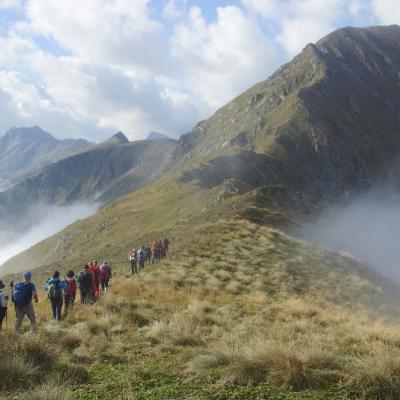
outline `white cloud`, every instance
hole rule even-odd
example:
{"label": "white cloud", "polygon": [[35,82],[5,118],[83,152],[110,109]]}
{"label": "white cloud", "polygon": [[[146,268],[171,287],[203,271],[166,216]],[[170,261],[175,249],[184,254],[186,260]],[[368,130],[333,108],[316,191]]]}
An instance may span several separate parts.
{"label": "white cloud", "polygon": [[381,24],[389,25],[392,24],[400,24],[400,4],[398,0],[372,0],[372,7],[375,14]]}
{"label": "white cloud", "polygon": [[17,8],[17,9],[21,8],[22,4],[22,0],[0,0],[0,9],[8,9]]}
{"label": "white cloud", "polygon": [[26,7],[28,17],[36,32],[51,37],[62,46],[81,58],[97,63],[104,63],[108,65],[158,70],[162,60],[163,46],[162,25],[151,17],[150,9],[147,0],[117,0],[105,2],[101,0],[28,0]]}
{"label": "white cloud", "polygon": [[168,21],[174,21],[180,18],[186,13],[187,7],[187,0],[167,0],[163,9],[163,18],[167,20]]}
{"label": "white cloud", "polygon": [[[250,10],[259,14],[275,26],[278,32],[276,35],[275,40],[292,56],[299,52],[307,43],[314,42],[337,28],[342,26],[344,20],[351,20],[358,24],[373,21],[372,15],[366,16],[369,6],[369,0],[327,0],[323,1],[317,0],[242,0],[243,4]],[[374,0],[380,3],[382,0]]]}
{"label": "white cloud", "polygon": [[259,29],[255,23],[244,14],[238,7],[230,6],[217,8],[217,21],[208,24],[199,7],[192,7],[186,20],[177,25],[171,40],[173,54],[178,60],[183,69],[185,84],[211,108],[219,107],[258,80],[265,79],[277,64],[277,58],[273,44]]}

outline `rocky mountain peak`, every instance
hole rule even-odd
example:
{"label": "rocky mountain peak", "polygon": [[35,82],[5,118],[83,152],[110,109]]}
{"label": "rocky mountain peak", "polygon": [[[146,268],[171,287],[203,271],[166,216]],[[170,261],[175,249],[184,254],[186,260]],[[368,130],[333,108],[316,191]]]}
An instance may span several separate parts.
{"label": "rocky mountain peak", "polygon": [[32,127],[18,127],[20,128],[14,127],[10,128],[6,133],[1,139],[8,141],[17,140],[26,140],[31,142],[42,143],[56,143],[57,139],[49,133],[45,131],[37,125]]}
{"label": "rocky mountain peak", "polygon": [[112,136],[107,140],[102,143],[102,145],[125,144],[130,142],[128,138],[125,135],[125,134],[120,131],[118,132]]}

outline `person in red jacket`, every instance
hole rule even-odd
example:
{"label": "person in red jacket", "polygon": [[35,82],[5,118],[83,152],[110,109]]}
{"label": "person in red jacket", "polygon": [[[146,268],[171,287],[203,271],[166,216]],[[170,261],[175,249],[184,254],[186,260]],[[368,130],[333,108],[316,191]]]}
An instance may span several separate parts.
{"label": "person in red jacket", "polygon": [[67,286],[67,290],[64,293],[64,299],[65,307],[64,311],[66,317],[67,315],[69,310],[72,310],[75,300],[77,288],[77,280],[76,282],[74,271],[71,270],[67,272],[65,282]]}
{"label": "person in red jacket", "polygon": [[93,264],[94,285],[94,297],[96,301],[99,298],[100,294],[100,268],[97,261],[94,261]]}

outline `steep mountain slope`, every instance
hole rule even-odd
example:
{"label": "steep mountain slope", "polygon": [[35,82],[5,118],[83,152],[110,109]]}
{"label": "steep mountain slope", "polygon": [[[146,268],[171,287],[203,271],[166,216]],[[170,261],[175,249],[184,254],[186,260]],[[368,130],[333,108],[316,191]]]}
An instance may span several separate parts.
{"label": "steep mountain slope", "polygon": [[5,135],[0,138],[0,183],[3,182],[3,187],[12,184],[25,175],[46,165],[80,152],[93,144],[83,139],[71,140],[73,139],[59,140],[50,134],[44,131],[39,126],[35,126],[30,128],[10,128]]}
{"label": "steep mountain slope", "polygon": [[205,160],[209,163],[188,173],[187,179],[199,179],[206,187],[220,183],[227,178],[237,178],[246,182],[253,181],[253,187],[262,184],[279,183],[309,197],[311,201],[317,202],[321,199],[331,200],[368,187],[374,182],[386,179],[391,168],[395,166],[400,148],[400,106],[398,66],[400,62],[400,26],[363,28],[347,28],[334,32],[314,45],[310,44],[292,61],[282,67],[267,80],[256,85],[224,107],[208,120],[198,124],[192,132],[182,137],[175,156],[177,160],[190,161],[195,168]]}

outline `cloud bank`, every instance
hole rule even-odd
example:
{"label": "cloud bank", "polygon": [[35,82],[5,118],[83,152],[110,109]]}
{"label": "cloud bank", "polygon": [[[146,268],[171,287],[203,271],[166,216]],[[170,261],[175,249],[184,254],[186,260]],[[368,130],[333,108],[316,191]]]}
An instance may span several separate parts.
{"label": "cloud bank", "polygon": [[[1,266],[5,262],[12,257],[29,248],[44,239],[60,231],[77,220],[91,216],[97,211],[98,205],[79,204],[79,205],[60,207],[53,206],[39,207],[34,207],[29,214],[35,214],[36,223],[26,231],[22,233],[14,231],[12,228],[3,226],[0,229],[0,276],[8,274]],[[28,214],[26,218],[30,219]]]}
{"label": "cloud bank", "polygon": [[382,274],[400,282],[400,254],[399,249],[400,227],[400,195],[381,188],[354,200],[350,204],[333,207],[316,222],[304,227],[304,238],[337,251],[349,252],[355,256],[369,263]]}

